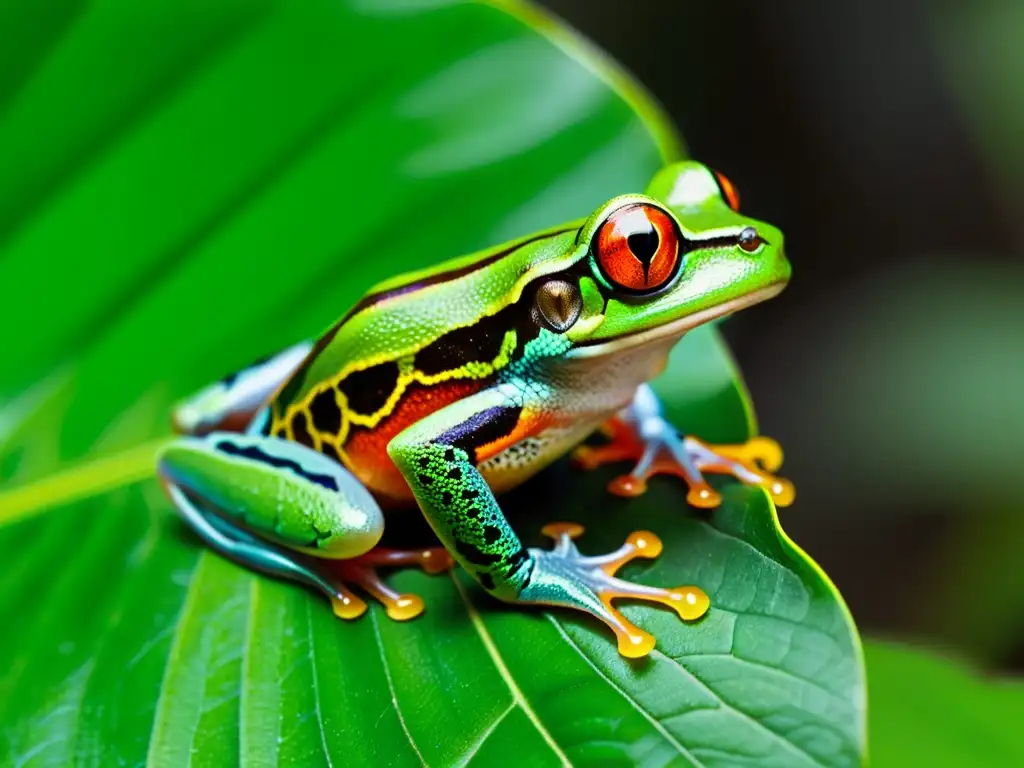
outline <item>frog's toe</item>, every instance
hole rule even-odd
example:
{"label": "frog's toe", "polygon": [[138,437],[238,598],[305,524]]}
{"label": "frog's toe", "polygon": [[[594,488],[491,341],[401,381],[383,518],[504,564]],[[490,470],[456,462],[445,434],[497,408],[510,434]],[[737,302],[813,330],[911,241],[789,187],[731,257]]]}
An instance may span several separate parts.
{"label": "frog's toe", "polygon": [[784,456],[781,446],[777,441],[766,436],[758,436],[749,440],[741,446],[742,455],[750,461],[757,462],[766,472],[776,472],[781,468]]}
{"label": "frog's toe", "polygon": [[[343,582],[358,586],[382,605],[388,617],[399,622],[418,617],[424,610],[423,600],[417,595],[397,592],[385,582],[374,567],[361,564],[358,559],[347,561],[331,561],[331,568]],[[339,602],[332,597],[332,603],[335,613],[339,618],[348,619],[358,618],[367,610],[364,602],[356,598],[362,605],[361,610],[356,611],[344,606],[339,606]]]}
{"label": "frog's toe", "polygon": [[703,509],[713,509],[720,505],[722,499],[721,495],[708,484],[702,481],[690,485],[687,497],[687,503],[695,507]]}
{"label": "frog's toe", "polygon": [[357,559],[361,564],[376,567],[402,567],[407,566],[418,567],[428,574],[437,574],[446,572],[454,566],[455,562],[449,552],[443,547],[432,547],[406,550],[378,547]]}
{"label": "frog's toe", "polygon": [[[383,605],[389,618],[398,621],[410,620],[420,615],[425,608],[422,598],[413,594],[397,592],[388,585],[379,574],[378,569],[412,566],[421,568],[426,574],[444,573],[454,565],[454,561],[443,547],[435,547],[413,550],[401,550],[378,548],[354,559],[329,561],[331,568],[342,581],[358,586]],[[335,614],[342,618],[356,618],[366,610],[365,602],[358,612],[344,605],[339,611],[339,601],[332,597]]]}
{"label": "frog's toe", "polygon": [[632,658],[647,656],[655,646],[655,637],[631,623],[613,605],[614,600],[625,598],[657,603],[672,608],[682,620],[692,621],[703,616],[711,602],[701,589],[691,586],[668,589],[632,583],[615,577],[620,567],[637,558],[655,558],[661,553],[662,543],[654,534],[645,531],[633,532],[618,550],[602,556],[583,556],[572,541],[584,532],[582,527],[574,524],[560,523],[546,526],[542,532],[556,540],[552,550],[530,549],[535,563],[529,584],[520,594],[521,601],[569,607],[589,613],[604,622],[617,636],[619,654]]}
{"label": "frog's toe", "polygon": [[572,452],[571,459],[574,466],[580,469],[590,471],[607,464],[639,459],[643,452],[643,445],[635,441],[629,441],[622,436],[616,437],[615,433],[611,433],[611,442],[599,445],[581,445]]}
{"label": "frog's toe", "polygon": [[625,474],[617,477],[610,481],[607,487],[609,492],[614,495],[626,498],[631,498],[641,496],[647,491],[647,483],[645,477],[640,477],[629,474]]}
{"label": "frog's toe", "polygon": [[763,436],[753,438],[745,443],[730,445],[709,445],[693,437],[686,437],[684,445],[690,461],[700,473],[714,473],[731,475],[746,484],[764,487],[772,497],[775,504],[780,507],[790,506],[795,498],[795,487],[791,481],[773,474],[782,464],[783,456],[782,449],[776,441]]}
{"label": "frog's toe", "polygon": [[340,584],[334,584],[333,593],[328,593],[334,614],[339,618],[346,620],[352,620],[361,617],[367,610],[367,603]]}
{"label": "frog's toe", "polygon": [[627,461],[639,461],[644,452],[644,442],[640,440],[632,426],[618,417],[613,417],[599,430],[609,441],[598,445],[585,444],[576,448],[571,455],[572,462],[577,468],[585,470],[594,470],[606,464]]}
{"label": "frog's toe", "polygon": [[638,389],[638,397],[622,416],[612,417],[601,430],[609,440],[601,445],[582,445],[573,454],[574,465],[584,469],[594,469],[608,463],[631,461],[635,463],[630,472],[616,477],[608,484],[609,493],[623,497],[636,497],[646,492],[650,478],[659,475],[671,475],[683,480],[689,487],[687,501],[693,506],[706,509],[715,508],[721,503],[721,496],[705,480],[703,473],[728,474],[747,484],[762,486],[771,494],[777,506],[787,506],[793,503],[795,490],[791,482],[774,474],[783,464],[783,452],[778,443],[770,438],[761,436],[736,445],[709,445],[693,437],[682,437],[663,416],[653,400],[653,393],[642,394]]}

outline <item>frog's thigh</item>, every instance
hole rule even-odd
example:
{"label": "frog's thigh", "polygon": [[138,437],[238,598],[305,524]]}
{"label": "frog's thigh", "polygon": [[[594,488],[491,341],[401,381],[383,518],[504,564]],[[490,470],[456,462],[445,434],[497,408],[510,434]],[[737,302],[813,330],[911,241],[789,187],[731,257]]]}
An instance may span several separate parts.
{"label": "frog's thigh", "polygon": [[160,473],[168,484],[180,492],[171,494],[184,518],[197,529],[198,515],[223,519],[270,541],[317,557],[340,559],[352,558],[371,550],[383,533],[384,521],[379,506],[367,490],[346,469],[330,459],[302,445],[276,438],[214,431],[204,438],[182,437],[164,449],[159,460]]}
{"label": "frog's thigh", "polygon": [[172,419],[177,432],[192,435],[205,434],[214,430],[243,431],[256,410],[282,385],[286,382],[306,358],[313,346],[311,342],[305,341],[288,348],[273,356],[257,362],[206,387],[180,403],[174,408]]}
{"label": "frog's thigh", "polygon": [[532,565],[530,556],[507,521],[477,465],[489,449],[507,439],[512,439],[529,423],[522,391],[516,388],[495,388],[484,390],[435,412],[397,435],[388,446],[388,453],[407,481],[423,513],[439,538],[456,560],[487,590],[503,599],[515,599],[526,582]]}

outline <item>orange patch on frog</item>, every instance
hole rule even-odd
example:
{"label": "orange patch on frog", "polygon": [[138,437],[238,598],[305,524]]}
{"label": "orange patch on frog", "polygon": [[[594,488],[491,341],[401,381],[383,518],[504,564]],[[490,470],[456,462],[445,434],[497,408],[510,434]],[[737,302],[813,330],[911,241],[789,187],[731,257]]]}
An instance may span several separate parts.
{"label": "orange patch on frog", "polygon": [[481,463],[495,456],[524,439],[531,436],[535,436],[555,422],[550,413],[525,409],[521,413],[514,429],[507,435],[476,448],[476,463]]}
{"label": "orange patch on frog", "polygon": [[468,397],[486,386],[486,382],[479,380],[452,380],[440,384],[425,386],[413,383],[409,385],[390,415],[381,420],[373,429],[353,427],[343,447],[344,460],[349,470],[384,503],[414,503],[414,498],[407,484],[387,453],[387,447],[391,440],[406,428],[445,406]]}

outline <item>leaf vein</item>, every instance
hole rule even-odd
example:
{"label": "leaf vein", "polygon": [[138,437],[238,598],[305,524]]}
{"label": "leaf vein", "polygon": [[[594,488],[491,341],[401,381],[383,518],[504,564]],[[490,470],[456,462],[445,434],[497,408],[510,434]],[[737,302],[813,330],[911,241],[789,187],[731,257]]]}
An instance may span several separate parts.
{"label": "leaf vein", "polygon": [[316,717],[325,759],[329,768],[333,768],[333,764],[328,746],[320,701],[319,688],[319,678],[317,667],[315,645],[312,622],[312,601],[306,601],[307,623],[310,641],[309,646],[309,653]]}
{"label": "leaf vein", "polygon": [[178,662],[184,642],[185,629],[195,610],[195,604],[200,594],[197,585],[198,575],[202,562],[201,554],[193,566],[189,579],[189,584],[185,601],[175,623],[174,639],[171,646],[158,693],[153,725],[150,736],[147,764],[156,764],[157,748],[165,720],[164,709],[167,705],[168,684],[172,677],[174,668]]}
{"label": "leaf vein", "polygon": [[572,638],[568,634],[558,620],[547,612],[547,616],[562,637],[596,673],[600,677],[623,697],[635,710],[648,720],[657,732],[683,756],[687,757],[695,768],[707,768],[685,747],[650,713],[631,697],[627,695],[625,691],[597,666]]}
{"label": "leaf vein", "polygon": [[834,691],[814,680],[780,668],[774,667],[766,663],[753,660],[733,654],[715,653],[702,654],[698,653],[669,657],[680,663],[684,660],[691,659],[699,660],[706,659],[725,659],[759,668],[803,683],[818,690],[841,703],[848,706],[852,704]]}
{"label": "leaf vein", "polygon": [[376,611],[371,609],[369,612],[379,655],[388,687],[398,720],[411,747],[419,759],[422,765],[426,766],[427,762],[414,740],[406,722],[398,701],[389,665],[385,655],[382,639],[380,635]]}
{"label": "leaf vein", "polygon": [[483,731],[475,744],[471,746],[466,755],[455,763],[457,766],[465,766],[479,751],[479,750],[497,728],[511,712],[517,708],[518,704],[514,699],[505,710]]}
{"label": "leaf vein", "polygon": [[720,702],[721,707],[735,714],[748,721],[757,728],[761,730],[790,750],[809,760],[811,764],[820,768],[828,768],[824,764],[805,750],[778,732],[770,728],[755,717],[732,706],[722,696],[687,667],[655,648],[650,655],[661,658],[682,672]]}
{"label": "leaf vein", "polygon": [[529,704],[512,676],[491,637],[479,614],[471,602],[454,569],[449,574],[462,601],[471,623],[500,675],[508,687],[514,699],[564,766],[572,765],[564,753],[540,720],[536,713]]}

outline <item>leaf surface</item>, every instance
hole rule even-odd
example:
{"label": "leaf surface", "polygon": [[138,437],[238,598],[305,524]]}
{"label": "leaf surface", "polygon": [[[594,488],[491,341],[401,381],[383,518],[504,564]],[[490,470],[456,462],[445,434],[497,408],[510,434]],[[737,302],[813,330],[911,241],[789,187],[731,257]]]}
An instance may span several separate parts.
{"label": "leaf surface", "polygon": [[[688,509],[679,485],[657,480],[644,498],[625,503],[604,493],[613,471],[581,476],[563,463],[509,497],[505,508],[530,543],[550,519],[578,520],[589,528],[579,546],[589,553],[617,546],[631,529],[650,528],[667,544],[662,558],[624,573],[649,584],[700,584],[713,598],[709,616],[689,626],[652,607],[630,606],[625,612],[660,638],[657,653],[639,664],[619,658],[607,633],[584,616],[509,609],[490,600],[463,575],[395,574],[394,585],[423,595],[429,611],[415,622],[392,623],[375,607],[362,621],[340,623],[318,595],[247,572],[201,548],[176,518],[152,476],[154,446],[167,434],[172,401],[267,352],[320,332],[377,280],[582,215],[609,196],[642,189],[659,164],[678,155],[678,143],[647,95],[561,26],[518,4],[422,1],[151,3],[52,3],[27,22],[28,3],[2,8],[0,90],[0,284],[18,286],[0,306],[0,327],[10,328],[0,377],[0,654],[0,762],[22,765],[185,765],[493,764],[512,753],[524,764],[858,766],[863,754],[863,678],[855,630],[833,586],[779,530],[773,507],[761,491],[729,487],[723,507],[707,517]],[[743,440],[753,429],[752,411],[716,330],[705,327],[684,339],[658,386],[676,423],[711,440]]]}

